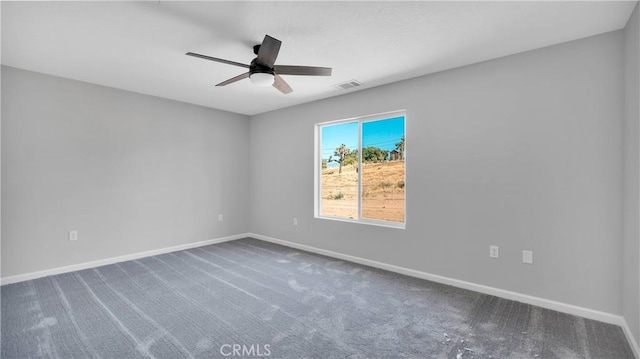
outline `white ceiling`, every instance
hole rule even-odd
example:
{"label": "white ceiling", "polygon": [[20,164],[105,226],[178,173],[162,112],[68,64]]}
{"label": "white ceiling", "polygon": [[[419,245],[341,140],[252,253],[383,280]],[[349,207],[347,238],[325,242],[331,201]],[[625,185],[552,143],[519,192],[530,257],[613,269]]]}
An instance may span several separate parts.
{"label": "white ceiling", "polygon": [[[361,81],[367,88],[623,28],[637,1],[567,2],[540,1],[528,2],[282,2],[179,2],[152,1],[146,2],[1,2],[2,64],[44,73],[244,114],[252,115],[357,90],[338,90],[333,85],[353,79]],[[248,64],[254,58],[252,46],[261,42],[266,33],[283,42],[276,64],[333,67],[333,77],[284,76],[295,92],[284,96],[273,88],[254,87],[247,79],[225,87],[214,87],[217,83],[246,71],[242,68],[185,56],[190,51]]]}

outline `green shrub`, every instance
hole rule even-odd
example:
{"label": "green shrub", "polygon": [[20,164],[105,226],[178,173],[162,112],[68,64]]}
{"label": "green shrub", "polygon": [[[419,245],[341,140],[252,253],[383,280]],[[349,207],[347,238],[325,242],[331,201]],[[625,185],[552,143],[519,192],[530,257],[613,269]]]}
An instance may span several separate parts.
{"label": "green shrub", "polygon": [[381,182],[379,185],[380,188],[388,188],[392,186],[393,184],[390,182]]}

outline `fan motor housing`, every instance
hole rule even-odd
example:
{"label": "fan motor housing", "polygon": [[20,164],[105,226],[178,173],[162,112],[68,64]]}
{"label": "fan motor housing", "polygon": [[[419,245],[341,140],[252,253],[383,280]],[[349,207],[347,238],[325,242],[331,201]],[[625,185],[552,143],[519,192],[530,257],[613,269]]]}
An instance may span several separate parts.
{"label": "fan motor housing", "polygon": [[250,68],[249,70],[250,74],[259,73],[266,73],[270,74],[275,75],[275,72],[271,68],[261,65],[257,63],[257,58],[251,61]]}

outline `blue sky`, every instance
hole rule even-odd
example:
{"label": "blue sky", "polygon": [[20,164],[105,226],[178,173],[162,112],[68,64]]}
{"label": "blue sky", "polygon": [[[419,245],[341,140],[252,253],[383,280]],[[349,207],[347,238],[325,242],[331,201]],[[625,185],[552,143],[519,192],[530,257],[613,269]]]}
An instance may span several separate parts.
{"label": "blue sky", "polygon": [[378,121],[367,122],[363,123],[363,132],[362,147],[376,147],[390,151],[396,148],[395,144],[400,141],[402,136],[404,133],[404,117],[397,117]]}
{"label": "blue sky", "polygon": [[[404,132],[404,117],[401,116],[377,121],[365,122],[362,124],[363,138],[362,146],[367,147],[372,146],[391,151],[396,148],[395,143],[399,142]],[[358,143],[358,121],[322,127],[322,159],[327,159],[332,156],[336,148],[344,143],[349,149],[353,150],[357,149]]]}

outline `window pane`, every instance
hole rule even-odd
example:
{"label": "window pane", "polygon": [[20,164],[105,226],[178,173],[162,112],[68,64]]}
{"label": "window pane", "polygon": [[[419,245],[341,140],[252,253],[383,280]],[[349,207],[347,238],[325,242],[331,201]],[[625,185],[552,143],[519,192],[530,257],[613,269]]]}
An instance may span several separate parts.
{"label": "window pane", "polygon": [[358,175],[356,170],[357,164],[358,132],[358,122],[352,122],[325,126],[321,127],[321,157],[322,161],[321,178],[321,200],[320,215],[325,216],[358,219]]}
{"label": "window pane", "polygon": [[405,222],[405,183],[404,116],[382,120],[365,122],[362,125],[362,218],[399,222]]}

